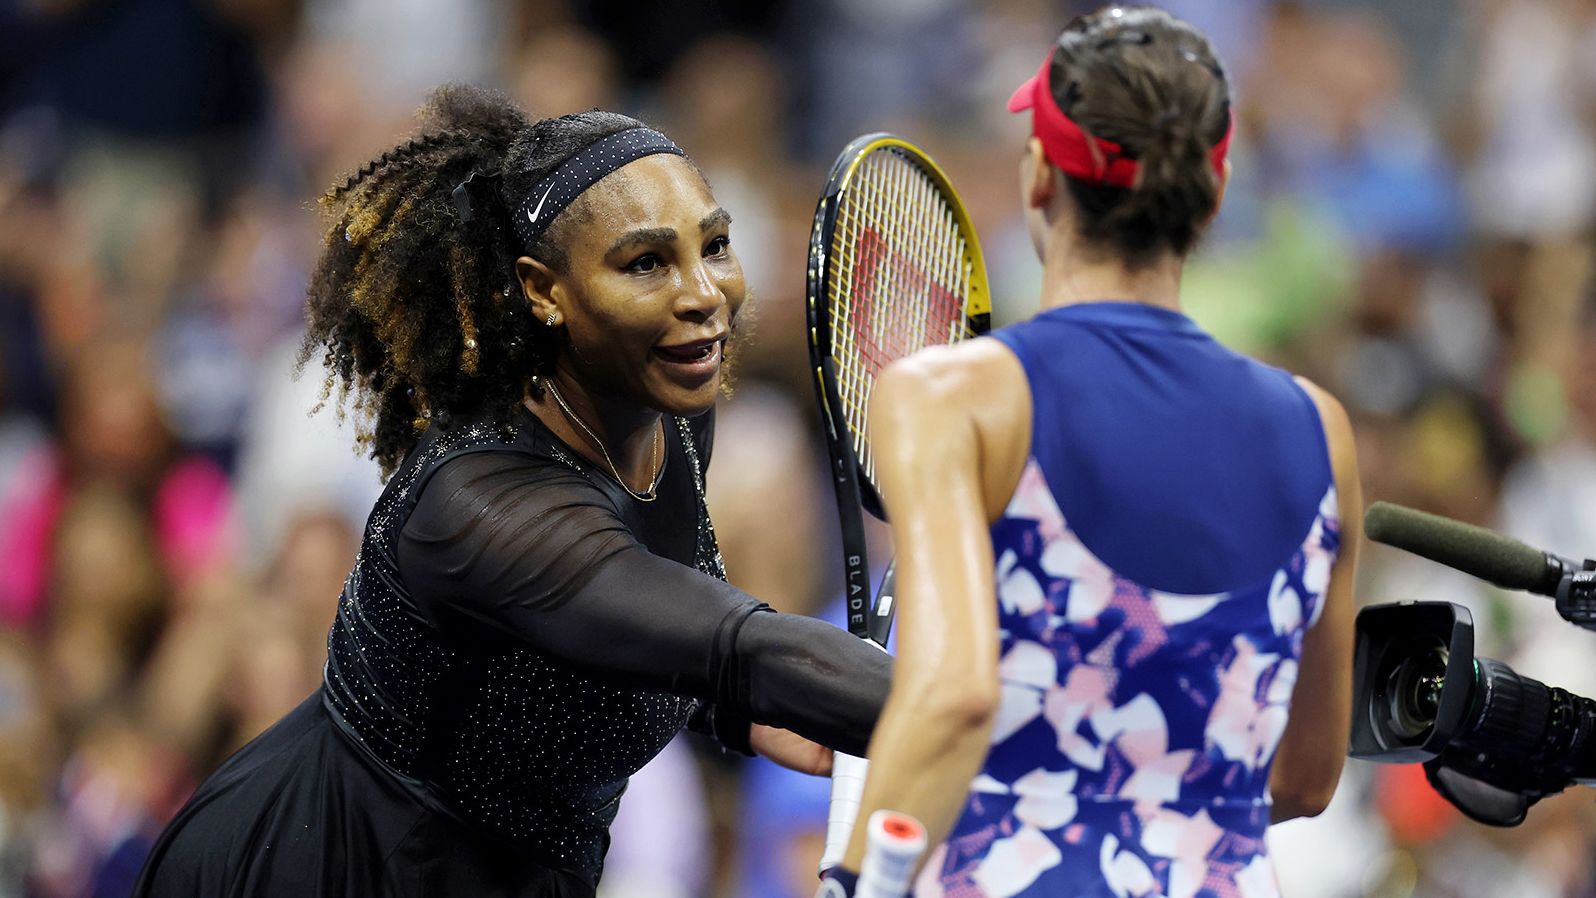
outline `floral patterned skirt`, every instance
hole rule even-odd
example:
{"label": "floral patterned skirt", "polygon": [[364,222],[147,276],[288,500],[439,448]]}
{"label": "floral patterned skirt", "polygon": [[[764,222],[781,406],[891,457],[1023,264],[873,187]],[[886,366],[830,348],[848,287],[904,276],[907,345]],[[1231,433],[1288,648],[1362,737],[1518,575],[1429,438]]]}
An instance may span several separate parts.
{"label": "floral patterned skirt", "polygon": [[1263,836],[1270,816],[1267,804],[1196,806],[1082,799],[1061,788],[1072,775],[1042,773],[1017,782],[1011,794],[973,793],[949,841],[934,851],[915,887],[914,898],[1194,898],[1281,898]]}

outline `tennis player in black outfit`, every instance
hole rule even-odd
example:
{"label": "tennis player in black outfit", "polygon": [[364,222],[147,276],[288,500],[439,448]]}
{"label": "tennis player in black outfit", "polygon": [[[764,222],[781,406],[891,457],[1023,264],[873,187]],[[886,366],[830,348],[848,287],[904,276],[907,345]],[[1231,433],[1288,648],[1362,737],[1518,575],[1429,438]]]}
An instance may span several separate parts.
{"label": "tennis player in black outfit", "polygon": [[230,759],[202,786],[157,843],[137,890],[139,896],[593,896],[614,815],[628,778],[685,726],[713,733],[727,746],[818,774],[828,771],[831,748],[862,754],[888,690],[889,660],[846,632],[807,618],[779,614],[727,584],[702,496],[723,348],[747,293],[722,210],[693,164],[666,137],[624,116],[597,112],[533,122],[498,94],[452,86],[433,95],[420,136],[378,157],[324,197],[332,223],[309,293],[306,357],[323,353],[356,407],[372,452],[392,475],[369,521],[331,629],[324,688]]}

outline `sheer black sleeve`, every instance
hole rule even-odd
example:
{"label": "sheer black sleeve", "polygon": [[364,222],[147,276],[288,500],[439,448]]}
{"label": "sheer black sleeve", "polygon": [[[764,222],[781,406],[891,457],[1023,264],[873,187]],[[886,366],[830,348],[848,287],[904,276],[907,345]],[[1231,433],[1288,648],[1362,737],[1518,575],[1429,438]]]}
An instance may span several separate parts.
{"label": "sheer black sleeve", "polygon": [[396,551],[401,575],[423,617],[446,629],[467,621],[485,625],[616,685],[669,692],[702,699],[759,723],[786,728],[833,748],[862,755],[889,688],[890,658],[844,631],[805,617],[777,613],[727,583],[649,552],[631,533],[602,493],[575,472],[543,467],[508,453],[479,453],[445,461],[427,483],[401,532]]}

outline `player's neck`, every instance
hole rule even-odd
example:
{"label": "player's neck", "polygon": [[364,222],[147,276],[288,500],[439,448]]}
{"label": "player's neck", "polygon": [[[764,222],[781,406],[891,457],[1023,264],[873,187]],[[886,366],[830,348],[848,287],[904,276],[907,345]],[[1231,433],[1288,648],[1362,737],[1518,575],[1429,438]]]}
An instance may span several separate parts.
{"label": "player's neck", "polygon": [[[558,369],[543,381],[545,388],[540,396],[529,400],[526,405],[562,440],[595,463],[608,463],[603,457],[605,451],[629,482],[646,484],[652,477],[657,455],[654,446],[660,413],[652,409],[610,399],[586,388],[581,382],[562,370]],[[548,387],[552,387],[564,401],[563,407]],[[598,451],[595,439],[603,444],[603,452]]]}
{"label": "player's neck", "polygon": [[1084,251],[1075,243],[1050,248],[1044,260],[1041,308],[1046,309],[1088,302],[1109,301],[1135,302],[1180,311],[1180,288],[1183,260],[1172,253],[1167,253],[1149,265],[1130,268],[1119,259]]}

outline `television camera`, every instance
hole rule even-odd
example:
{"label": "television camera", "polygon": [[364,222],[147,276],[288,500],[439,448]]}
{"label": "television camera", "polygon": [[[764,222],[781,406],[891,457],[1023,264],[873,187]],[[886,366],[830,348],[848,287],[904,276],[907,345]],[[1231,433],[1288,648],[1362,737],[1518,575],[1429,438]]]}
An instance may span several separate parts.
{"label": "television camera", "polygon": [[[1449,602],[1407,602],[1366,607],[1359,613],[1356,626],[1353,721],[1350,756],[1387,763],[1421,763],[1436,791],[1474,820],[1496,826],[1517,826],[1535,801],[1578,783],[1596,784],[1596,701],[1521,675],[1502,662],[1474,655],[1473,623],[1467,608]],[[1486,529],[1379,501],[1369,508],[1364,525],[1370,538],[1454,568],[1507,589],[1519,589],[1554,597],[1559,614],[1573,625],[1596,631],[1596,561],[1573,562]]]}

